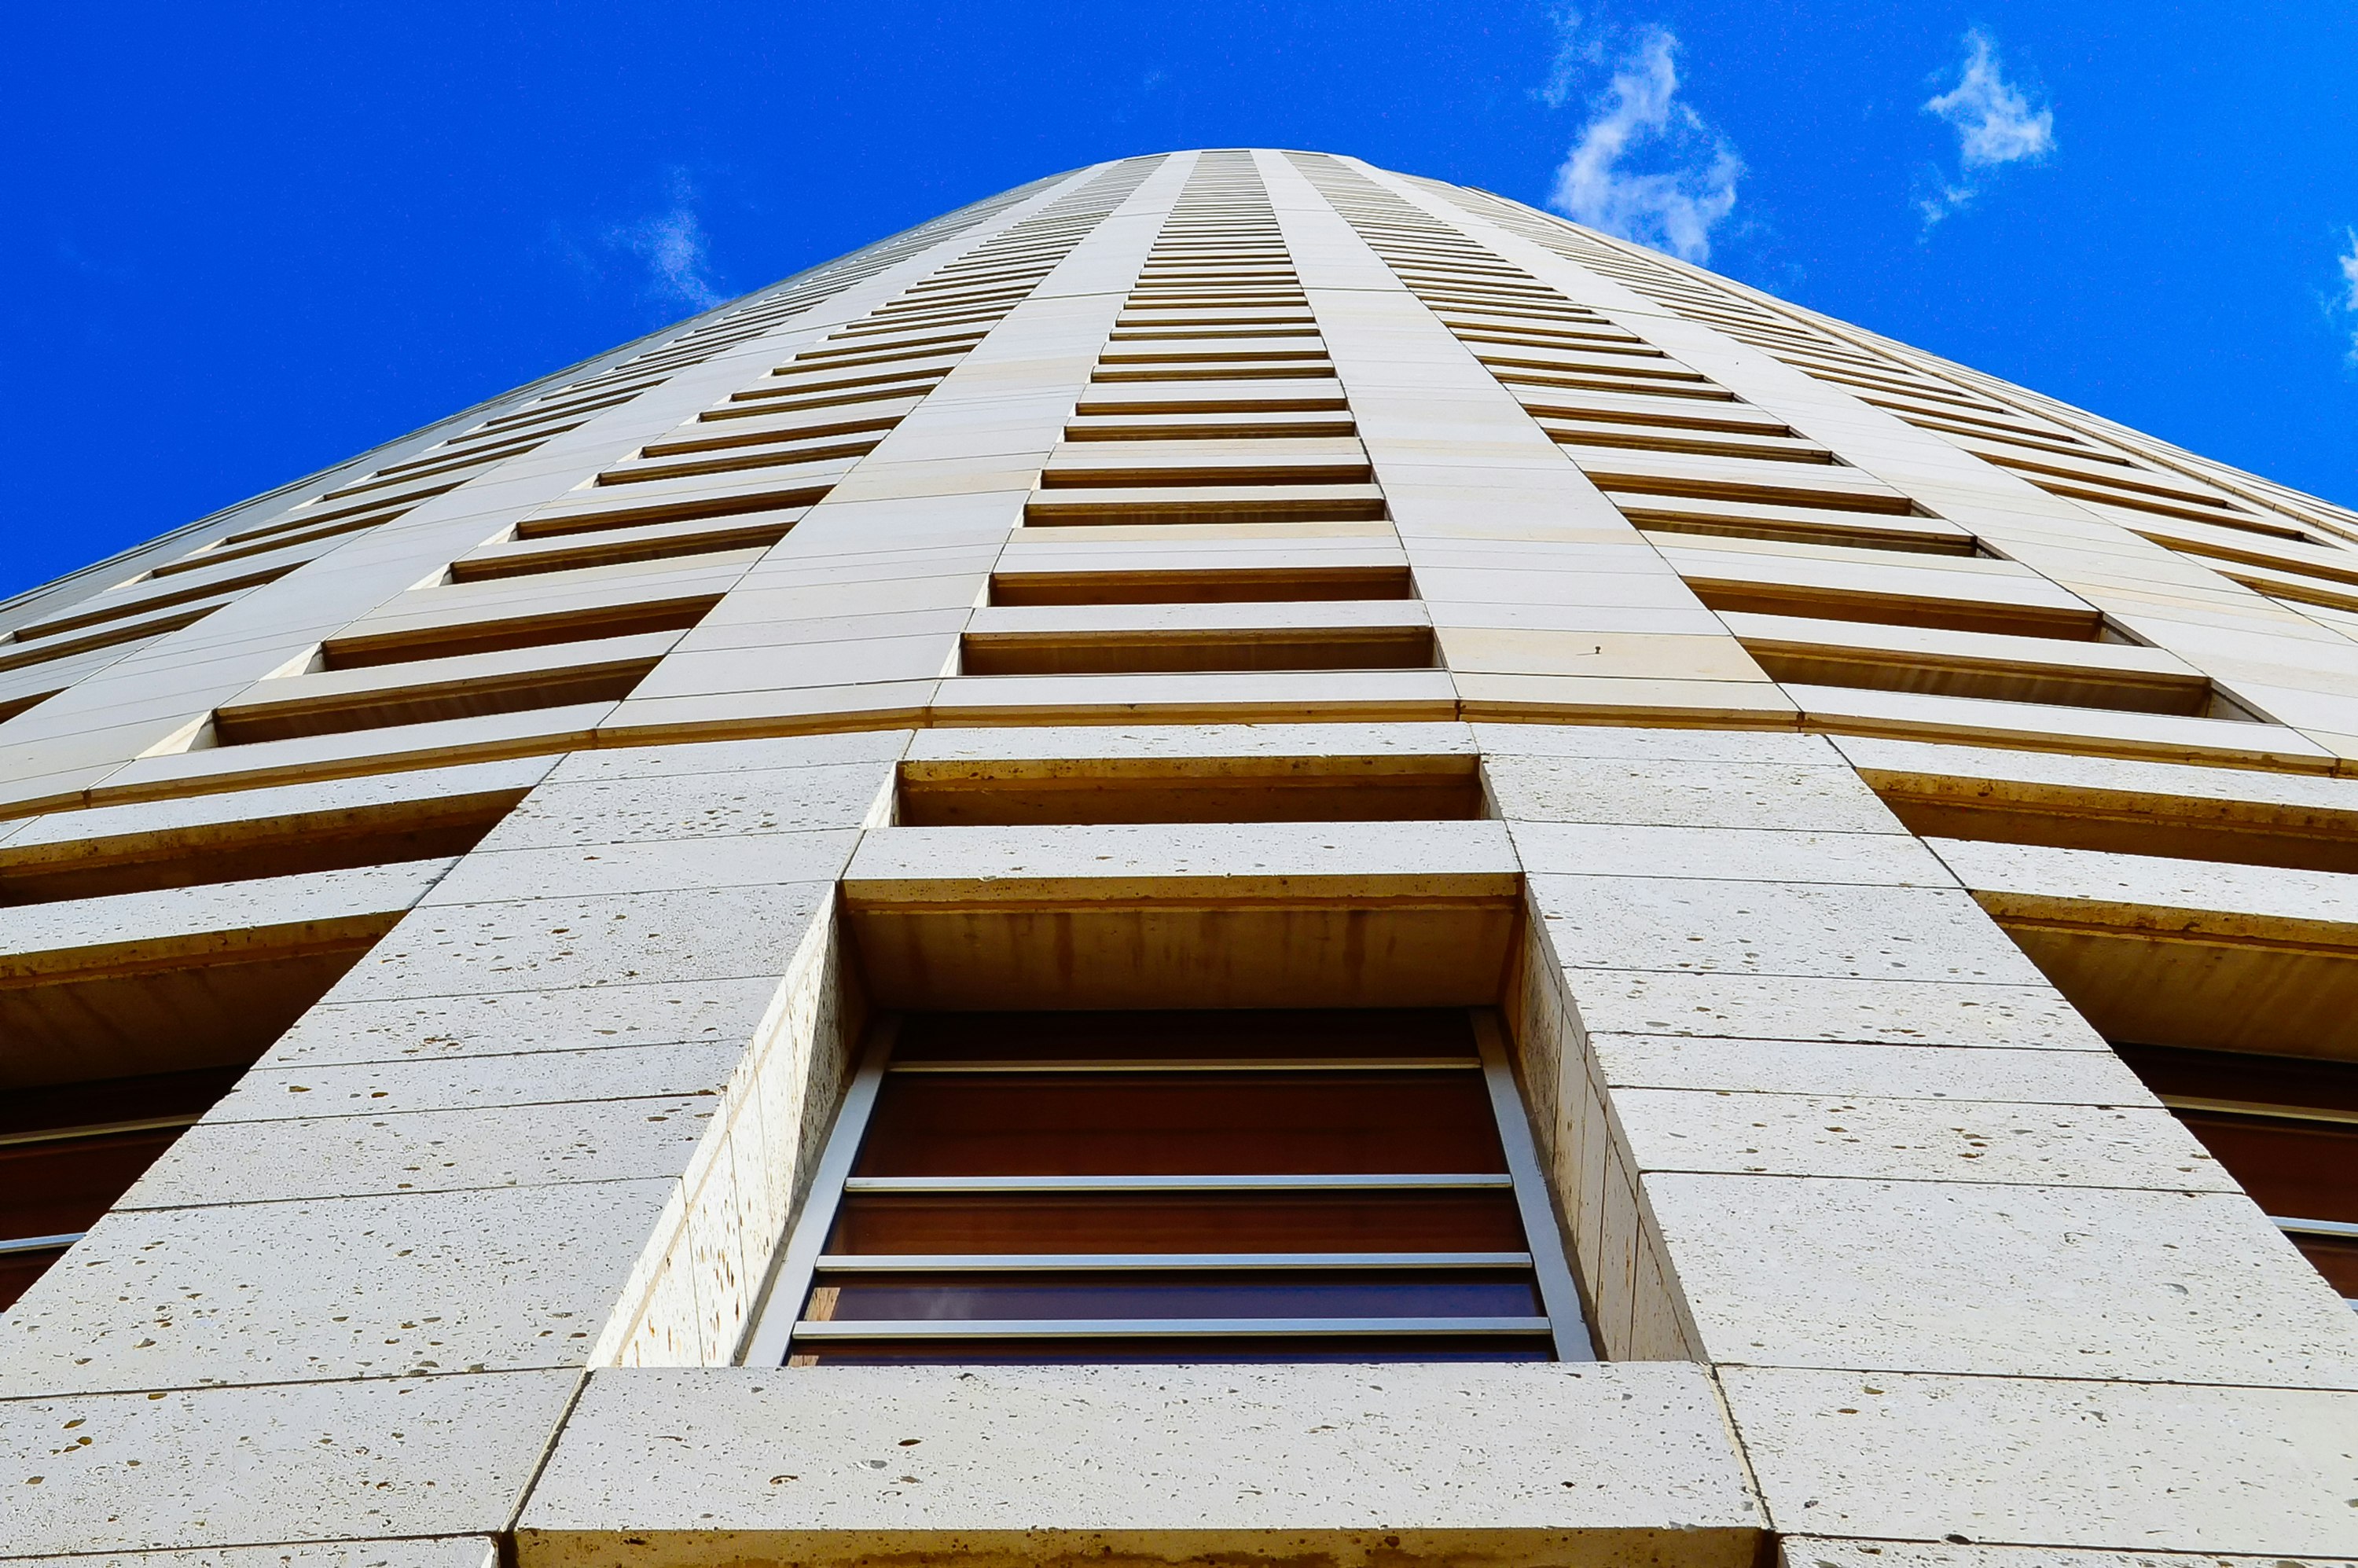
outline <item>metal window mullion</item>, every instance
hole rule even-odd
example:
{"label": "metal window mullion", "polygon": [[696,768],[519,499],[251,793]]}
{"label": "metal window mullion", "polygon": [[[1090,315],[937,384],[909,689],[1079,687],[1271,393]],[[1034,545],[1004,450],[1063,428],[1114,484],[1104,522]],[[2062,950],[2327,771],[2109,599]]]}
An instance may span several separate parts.
{"label": "metal window mullion", "polygon": [[2288,1236],[2358,1241],[2358,1223],[2278,1216],[2269,1216],[2272,1222]]}
{"label": "metal window mullion", "polygon": [[1457,1057],[1210,1058],[1006,1059],[967,1061],[935,1060],[896,1063],[888,1070],[895,1075],[1098,1074],[1118,1073],[1264,1072],[1474,1071],[1482,1065],[1477,1056]]}
{"label": "metal window mullion", "polygon": [[1509,1063],[1499,1028],[1490,1013],[1476,1011],[1472,1021],[1485,1071],[1485,1077],[1541,1297],[1559,1361],[1596,1360],[1578,1292],[1565,1258],[1563,1231],[1557,1219],[1530,1128],[1529,1114]]}
{"label": "metal window mullion", "polygon": [[1492,1252],[973,1254],[827,1254],[816,1260],[819,1273],[965,1273],[1330,1271],[1520,1270],[1531,1267],[1531,1253],[1520,1251]]}
{"label": "metal window mullion", "polygon": [[83,1124],[0,1133],[0,1148],[95,1139],[147,1131],[186,1129],[198,1123],[200,1114],[194,1112],[112,1122]]}
{"label": "metal window mullion", "polygon": [[87,1231],[17,1238],[0,1238],[0,1257],[42,1251],[65,1249],[85,1238]]}
{"label": "metal window mullion", "polygon": [[2311,1107],[2266,1102],[2255,1102],[2166,1094],[2158,1096],[2163,1105],[2173,1111],[2227,1115],[2264,1120],[2318,1123],[2358,1127],[2358,1110],[2331,1107]]}
{"label": "metal window mullion", "polygon": [[943,1319],[897,1320],[831,1320],[797,1324],[796,1336],[811,1340],[1037,1339],[1308,1337],[1409,1335],[1464,1337],[1536,1336],[1550,1332],[1552,1323],[1546,1317],[1460,1317]]}
{"label": "metal window mullion", "polygon": [[1038,1193],[1174,1193],[1479,1190],[1505,1189],[1518,1184],[1510,1173],[1285,1173],[1254,1174],[1211,1173],[1160,1175],[1009,1175],[851,1177],[843,1184],[849,1192],[909,1195],[928,1195]]}
{"label": "metal window mullion", "polygon": [[753,1366],[784,1366],[803,1306],[812,1286],[816,1264],[833,1228],[849,1177],[872,1114],[898,1031],[898,1018],[888,1016],[877,1021],[823,1151],[801,1213],[776,1263],[741,1361]]}

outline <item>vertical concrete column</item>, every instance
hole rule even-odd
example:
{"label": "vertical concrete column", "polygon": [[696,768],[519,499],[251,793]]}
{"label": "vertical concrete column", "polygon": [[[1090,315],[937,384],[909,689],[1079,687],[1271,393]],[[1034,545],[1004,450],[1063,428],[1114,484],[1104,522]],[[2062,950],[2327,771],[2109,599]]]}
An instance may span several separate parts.
{"label": "vertical concrete column", "polygon": [[923,720],[941,678],[956,672],[960,638],[1084,386],[1153,240],[1194,165],[1195,154],[1174,154],[1088,236],[774,547],[622,704],[609,729],[622,737],[657,737],[684,726],[766,731],[827,728],[844,711]]}
{"label": "vertical concrete column", "polygon": [[1477,725],[1491,793],[1524,864],[1539,955],[1520,1007],[1527,1080],[1552,1086],[1553,1159],[1604,1346],[1616,1357],[1693,1356],[1713,1365],[1777,1529],[1790,1535],[2010,1542],[2049,1548],[2331,1552],[2348,1545],[2358,1329],[2342,1303],[1826,741],[1804,736]]}
{"label": "vertical concrete column", "polygon": [[834,885],[862,828],[883,818],[904,730],[851,736],[576,753],[566,760],[374,949],[6,1316],[0,1336],[0,1444],[22,1471],[0,1487],[0,1541],[32,1554],[485,1534],[505,1529],[584,1368],[594,1364],[727,1363],[835,1106],[859,1000],[839,970]]}
{"label": "vertical concrete column", "polygon": [[1797,712],[1723,625],[1494,378],[1402,283],[1283,155],[1256,155],[1284,235],[1327,346],[1467,716],[1593,717],[1657,714],[1669,723],[1793,723]]}

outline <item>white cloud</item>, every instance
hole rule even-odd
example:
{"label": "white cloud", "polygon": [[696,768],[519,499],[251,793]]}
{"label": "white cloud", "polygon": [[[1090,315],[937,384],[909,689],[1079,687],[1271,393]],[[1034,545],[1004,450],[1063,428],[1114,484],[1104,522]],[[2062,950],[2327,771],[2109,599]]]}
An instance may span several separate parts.
{"label": "white cloud", "polygon": [[2034,110],[2028,96],[2003,78],[1992,38],[1976,28],[1963,36],[1965,52],[1956,86],[1926,101],[1921,109],[1946,122],[1957,134],[1960,171],[1956,178],[1939,177],[1935,193],[1919,199],[1919,210],[1928,229],[1976,197],[1982,186],[1978,175],[2018,161],[2042,159],[2055,146],[2053,111],[2043,106]]}
{"label": "white cloud", "polygon": [[[1574,221],[1697,263],[1709,258],[1711,231],[1732,212],[1744,165],[1731,145],[1678,97],[1677,38],[1664,27],[1644,28],[1620,54],[1606,89],[1589,100],[1590,116],[1559,168],[1548,205]],[[1603,44],[1582,38],[1576,14],[1561,13],[1559,50],[1541,98],[1553,108],[1570,101],[1577,79],[1605,58]]]}
{"label": "white cloud", "polygon": [[1563,7],[1550,14],[1558,32],[1558,49],[1546,83],[1533,94],[1552,109],[1563,107],[1571,101],[1585,70],[1598,63],[1603,57],[1600,42],[1582,31],[1582,15],[1575,9]]}
{"label": "white cloud", "polygon": [[645,293],[662,304],[685,306],[696,310],[709,309],[726,297],[709,276],[709,243],[694,206],[696,192],[685,171],[674,169],[668,179],[669,210],[607,231],[606,245],[638,257],[646,266]]}
{"label": "white cloud", "polygon": [[[2340,310],[2351,316],[2358,318],[2358,227],[2344,230],[2350,250],[2337,257],[2337,263],[2342,276],[2344,287],[2343,297],[2338,302]],[[2353,329],[2351,335],[2350,362],[2358,365],[2358,329]]]}

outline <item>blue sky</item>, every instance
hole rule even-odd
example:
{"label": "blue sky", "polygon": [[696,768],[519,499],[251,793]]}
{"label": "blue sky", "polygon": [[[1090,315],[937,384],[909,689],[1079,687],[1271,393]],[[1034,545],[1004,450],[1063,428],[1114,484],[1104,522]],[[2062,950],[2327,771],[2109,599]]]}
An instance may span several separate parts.
{"label": "blue sky", "polygon": [[996,189],[1097,159],[1189,145],[1318,147],[1576,210],[1765,287],[2349,504],[2358,500],[2358,5],[2344,4],[1813,3],[1549,5],[1418,3],[989,5],[596,3],[116,5],[26,0],[0,66],[0,153],[11,220],[0,257],[0,390],[17,453],[0,501],[0,594],[29,586],[730,296]]}

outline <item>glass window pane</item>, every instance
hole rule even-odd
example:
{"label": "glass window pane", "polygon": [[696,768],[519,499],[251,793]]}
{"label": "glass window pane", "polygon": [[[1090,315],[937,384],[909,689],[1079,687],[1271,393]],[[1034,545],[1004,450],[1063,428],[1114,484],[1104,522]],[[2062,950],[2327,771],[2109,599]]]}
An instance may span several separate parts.
{"label": "glass window pane", "polygon": [[1522,1250],[1526,1242],[1511,1192],[1494,1190],[1192,1195],[847,1195],[826,1250],[834,1253],[1050,1253],[1206,1251],[1432,1251]]}
{"label": "glass window pane", "polygon": [[1502,1172],[1506,1167],[1485,1086],[1477,1071],[1458,1073],[903,1075],[887,1078],[856,1169],[860,1175]]}
{"label": "glass window pane", "polygon": [[1389,1271],[1362,1272],[1305,1271],[1284,1274],[996,1276],[977,1274],[833,1279],[821,1287],[806,1316],[819,1317],[822,1293],[826,1318],[834,1322],[1105,1318],[1526,1317],[1545,1315],[1529,1271]]}

